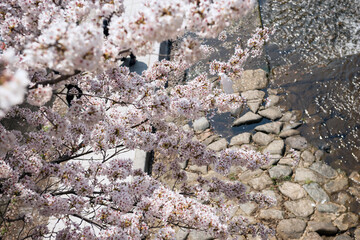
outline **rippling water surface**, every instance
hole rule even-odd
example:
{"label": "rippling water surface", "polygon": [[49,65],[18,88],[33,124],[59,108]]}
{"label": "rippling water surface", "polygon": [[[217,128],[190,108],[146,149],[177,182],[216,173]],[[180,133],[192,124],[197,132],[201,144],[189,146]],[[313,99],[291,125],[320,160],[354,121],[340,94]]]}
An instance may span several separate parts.
{"label": "rippling water surface", "polygon": [[347,171],[360,170],[360,141],[359,137],[360,129],[360,0],[304,0],[300,1],[282,0],[265,0],[260,2],[261,18],[264,26],[274,27],[276,31],[266,48],[267,58],[270,68],[271,87],[281,87],[284,91],[285,99],[283,103],[289,109],[298,109],[304,111],[303,118],[305,123],[300,129],[310,142],[328,152],[326,160],[335,167],[339,167]]}
{"label": "rippling water surface", "polygon": [[[350,172],[354,170],[360,171],[360,27],[360,0],[260,0],[260,9],[247,16],[240,22],[228,28],[228,39],[224,42],[213,39],[205,42],[218,50],[192,68],[187,75],[190,79],[198,74],[206,71],[208,67],[207,62],[211,59],[226,60],[232,53],[238,36],[244,44],[256,27],[264,26],[275,28],[275,33],[271,37],[262,55],[249,61],[244,69],[252,69],[261,68],[269,72],[270,88],[280,88],[284,99],[280,104],[288,110],[299,110],[303,112],[302,119],[304,123],[300,128],[301,134],[305,136],[311,144],[327,152],[326,161],[334,167]],[[234,119],[228,114],[214,116],[212,125],[217,132],[228,138],[240,132],[247,131],[249,128],[230,128]]]}

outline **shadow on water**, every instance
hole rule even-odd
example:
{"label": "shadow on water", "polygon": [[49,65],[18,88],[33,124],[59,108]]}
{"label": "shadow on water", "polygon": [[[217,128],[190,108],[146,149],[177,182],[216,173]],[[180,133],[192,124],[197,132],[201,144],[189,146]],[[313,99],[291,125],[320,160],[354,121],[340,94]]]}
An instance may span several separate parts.
{"label": "shadow on water", "polygon": [[211,125],[214,130],[224,138],[226,138],[230,143],[230,139],[234,136],[241,133],[248,132],[253,133],[255,132],[254,128],[259,125],[265,124],[271,122],[271,121],[265,118],[263,118],[260,122],[256,123],[242,125],[237,127],[232,127],[232,124],[236,118],[230,115],[232,114],[228,112],[227,113],[217,114],[210,118]]}

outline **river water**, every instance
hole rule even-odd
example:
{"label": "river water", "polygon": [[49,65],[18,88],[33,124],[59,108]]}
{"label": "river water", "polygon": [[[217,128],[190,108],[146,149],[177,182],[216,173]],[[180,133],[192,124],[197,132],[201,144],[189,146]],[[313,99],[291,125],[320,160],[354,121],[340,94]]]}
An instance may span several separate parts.
{"label": "river water", "polygon": [[270,87],[280,87],[283,91],[284,99],[282,103],[288,109],[297,109],[303,111],[303,125],[300,129],[302,134],[314,145],[326,151],[326,161],[334,167],[338,167],[348,172],[355,170],[360,171],[360,141],[359,137],[360,131],[360,0],[331,0],[327,1],[317,0],[261,0],[260,5],[261,20],[264,26],[273,27],[276,31],[267,45],[265,51],[270,70]]}
{"label": "river water", "polygon": [[[224,42],[212,38],[204,41],[217,49],[213,54],[193,67],[187,74],[188,79],[207,70],[208,66],[207,62],[212,59],[225,60],[231,55],[237,38],[244,44],[256,27],[264,26],[273,28],[275,32],[267,43],[261,56],[252,59],[245,65],[245,69],[252,69],[261,68],[268,72],[270,87],[279,89],[283,99],[280,104],[287,110],[301,110],[303,124],[299,129],[301,133],[313,145],[325,151],[325,161],[335,168],[340,168],[348,172],[360,169],[360,65],[360,0],[259,0],[259,8],[247,16],[241,21],[227,29],[228,39]],[[229,113],[215,116],[212,120],[212,126],[217,132],[228,139],[238,133],[251,130],[255,126],[230,127],[234,119]]]}

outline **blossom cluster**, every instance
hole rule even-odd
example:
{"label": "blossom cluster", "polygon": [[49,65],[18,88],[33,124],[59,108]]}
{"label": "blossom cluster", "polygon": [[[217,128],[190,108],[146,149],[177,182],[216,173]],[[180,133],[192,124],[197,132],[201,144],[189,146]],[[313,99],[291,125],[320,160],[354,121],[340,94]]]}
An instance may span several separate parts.
{"label": "blossom cluster", "polygon": [[[29,0],[23,1],[5,0],[0,2],[0,35],[6,46],[0,57],[0,173],[0,197],[6,207],[1,213],[0,237],[9,238],[6,234],[14,222],[21,222],[29,230],[18,233],[19,238],[96,239],[142,239],[148,237],[160,239],[174,239],[175,227],[207,231],[215,237],[223,239],[242,234],[253,233],[267,234],[266,228],[249,225],[242,217],[232,218],[230,210],[221,198],[265,202],[272,202],[264,197],[246,195],[243,184],[225,182],[218,179],[199,179],[196,186],[188,186],[186,173],[179,164],[190,161],[200,166],[211,165],[221,174],[227,174],[231,166],[238,165],[254,169],[267,162],[267,157],[253,151],[237,150],[225,150],[217,154],[195,139],[192,133],[166,119],[177,117],[193,119],[213,109],[224,112],[240,106],[245,102],[239,95],[216,89],[205,73],[184,84],[167,89],[166,85],[171,76],[181,74],[202,55],[211,53],[212,49],[203,45],[195,38],[188,38],[183,44],[176,61],[163,60],[155,63],[141,74],[133,73],[126,67],[119,67],[122,55],[132,52],[137,55],[150,53],[155,42],[176,38],[189,30],[202,37],[216,37],[231,21],[239,18],[251,8],[252,0],[230,0],[200,1],[176,0],[147,1],[137,12],[129,16],[125,14],[122,0],[63,0],[43,1]],[[171,161],[155,164],[152,176],[133,168],[132,161],[118,156],[122,153],[133,149],[156,152],[168,157]],[[229,63],[213,62],[210,70],[215,73],[240,73],[244,56],[250,55],[250,51],[237,49]],[[28,208],[36,211],[40,216],[56,218],[55,226],[40,224],[28,213]],[[169,173],[179,186],[177,191],[163,184],[160,178]],[[258,31],[258,37],[249,42],[249,48],[258,48],[265,35]],[[59,111],[51,105],[56,101],[62,103],[63,111]],[[109,23],[104,26],[104,19]]]}

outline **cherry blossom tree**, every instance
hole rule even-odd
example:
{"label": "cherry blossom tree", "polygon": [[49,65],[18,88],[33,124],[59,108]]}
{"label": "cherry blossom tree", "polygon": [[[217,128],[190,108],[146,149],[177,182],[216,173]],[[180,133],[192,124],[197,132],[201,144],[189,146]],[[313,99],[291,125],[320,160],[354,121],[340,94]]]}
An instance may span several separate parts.
{"label": "cherry blossom tree", "polygon": [[[189,185],[180,164],[189,161],[197,165],[212,165],[218,173],[227,174],[231,166],[243,166],[253,170],[267,162],[267,157],[254,151],[225,149],[218,154],[193,138],[193,133],[164,119],[171,117],[185,117],[191,121],[213,109],[224,112],[242,105],[245,100],[232,92],[230,79],[240,76],[244,61],[260,50],[268,35],[268,29],[258,30],[245,49],[237,46],[233,55],[227,62],[213,61],[210,66],[210,74],[219,74],[225,91],[213,87],[205,73],[183,85],[178,85],[171,89],[164,88],[170,76],[181,73],[209,51],[208,47],[202,45],[199,38],[212,37],[226,38],[225,27],[245,14],[252,6],[251,0],[148,0],[134,15],[125,17],[123,2],[119,0],[2,0],[0,4],[0,34],[2,41],[0,59],[0,220],[1,236],[5,238],[34,239],[52,238],[61,239],[174,239],[176,228],[194,229],[207,232],[219,239],[233,238],[245,234],[259,234],[265,238],[270,231],[261,225],[251,225],[241,216],[232,216],[231,209],[226,200],[230,199],[237,203],[251,200],[271,204],[271,200],[259,194],[248,194],[241,183],[199,177],[198,184]],[[186,32],[192,32],[196,36],[185,38],[173,61],[164,60],[155,63],[140,75],[120,66],[122,58],[131,52],[138,56],[150,53],[154,43],[182,36]],[[171,161],[155,163],[151,176],[140,170],[133,170],[132,160],[119,157],[122,152],[135,149],[157,152]],[[160,181],[164,173],[171,173],[176,183],[176,187],[166,185]],[[59,111],[53,107],[53,101],[64,101],[65,112]],[[55,218],[57,223],[50,225],[46,221],[50,218]],[[39,216],[47,220],[40,223],[33,216]],[[11,229],[20,226],[15,236]]]}

